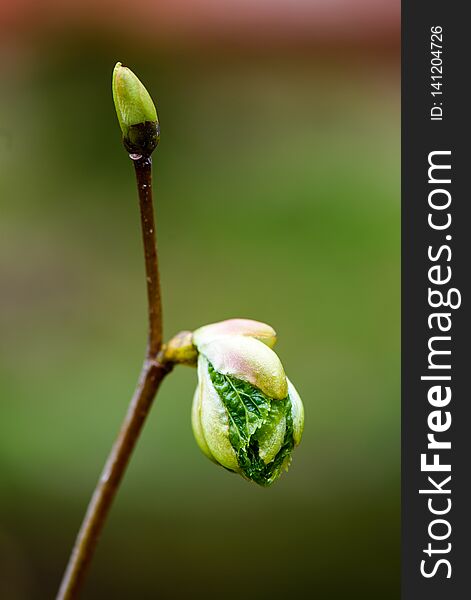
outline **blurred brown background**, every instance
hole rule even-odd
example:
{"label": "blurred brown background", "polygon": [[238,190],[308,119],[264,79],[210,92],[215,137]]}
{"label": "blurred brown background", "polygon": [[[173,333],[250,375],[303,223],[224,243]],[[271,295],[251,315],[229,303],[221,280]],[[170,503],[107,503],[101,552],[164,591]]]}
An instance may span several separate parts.
{"label": "blurred brown background", "polygon": [[394,599],[399,592],[399,3],[369,0],[95,1],[0,1],[0,599],[13,600],[53,598],[87,502],[132,393],[144,350],[146,325],[145,294],[136,194],[131,166],[122,147],[111,98],[111,71],[117,59],[133,68],[157,100],[163,138],[155,156],[156,201],[166,333],[238,315],[270,322],[279,332],[278,351],[306,406],[306,431],[289,473],[270,489],[260,489],[214,466],[198,450],[190,429],[190,405],[197,374],[182,367],[163,384],[107,525],[83,597],[88,599],[283,598],[287,597]]}

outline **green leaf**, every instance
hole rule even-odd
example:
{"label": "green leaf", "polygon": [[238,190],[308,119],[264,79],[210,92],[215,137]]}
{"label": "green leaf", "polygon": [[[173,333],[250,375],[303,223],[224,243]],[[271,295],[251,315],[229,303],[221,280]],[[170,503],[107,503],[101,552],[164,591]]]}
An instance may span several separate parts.
{"label": "green leaf", "polygon": [[[293,423],[291,411],[291,401],[289,396],[281,400],[274,400],[268,397],[249,383],[228,375],[220,374],[208,361],[208,373],[213,384],[227,411],[229,422],[229,440],[236,453],[239,465],[244,475],[249,479],[263,486],[268,486],[272,484],[289,464],[291,453],[294,447],[293,430]],[[266,464],[261,456],[261,448],[269,446],[271,442],[276,443],[281,423],[286,423],[283,439],[278,442],[280,446],[273,459]]]}

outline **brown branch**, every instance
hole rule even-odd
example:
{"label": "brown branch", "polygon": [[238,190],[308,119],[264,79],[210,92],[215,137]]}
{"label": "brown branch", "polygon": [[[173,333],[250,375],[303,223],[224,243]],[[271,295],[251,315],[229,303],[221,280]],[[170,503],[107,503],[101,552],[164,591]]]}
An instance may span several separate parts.
{"label": "brown branch", "polygon": [[73,600],[77,598],[83,583],[101,532],[113,500],[116,494],[135,445],[160,384],[164,377],[172,370],[173,362],[166,359],[161,349],[162,345],[162,321],[161,300],[152,198],[151,157],[131,157],[134,162],[138,187],[147,284],[149,331],[147,352],[136,389],[120,431],[111,451],[90,502],[72,552],[56,600]]}
{"label": "brown branch", "polygon": [[144,248],[148,303],[149,325],[148,357],[155,358],[162,346],[162,309],[158,261],[152,194],[152,158],[148,157],[137,157],[133,160],[135,169],[140,204],[141,224]]}
{"label": "brown branch", "polygon": [[159,363],[146,360],[143,366],[139,382],[118,436],[111,451],[94,492],[75,543],[57,598],[59,600],[71,600],[77,598],[86,574],[112,502],[116,494],[135,445],[156,393],[162,380],[172,368]]}

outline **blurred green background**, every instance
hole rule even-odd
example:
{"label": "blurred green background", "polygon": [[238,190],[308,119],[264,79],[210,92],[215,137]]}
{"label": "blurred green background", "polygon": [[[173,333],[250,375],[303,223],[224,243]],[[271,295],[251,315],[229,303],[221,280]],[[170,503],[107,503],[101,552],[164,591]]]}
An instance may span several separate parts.
{"label": "blurred green background", "polygon": [[156,98],[162,129],[161,144],[154,156],[155,191],[166,335],[232,316],[254,318],[273,324],[279,335],[278,352],[306,407],[305,435],[289,471],[270,489],[261,489],[213,465],[200,453],[192,436],[189,411],[197,373],[179,367],[162,386],[102,537],[83,596],[90,599],[217,598],[398,598],[399,590],[399,96],[396,56],[369,49],[355,52],[224,47],[150,47],[107,38],[95,31],[45,38],[31,51],[12,53],[1,69],[0,129],[0,597],[11,600],[53,598],[91,492],[132,394],[146,343],[146,311],[142,253],[133,169],[123,149],[111,99],[111,71],[117,59],[132,67]]}

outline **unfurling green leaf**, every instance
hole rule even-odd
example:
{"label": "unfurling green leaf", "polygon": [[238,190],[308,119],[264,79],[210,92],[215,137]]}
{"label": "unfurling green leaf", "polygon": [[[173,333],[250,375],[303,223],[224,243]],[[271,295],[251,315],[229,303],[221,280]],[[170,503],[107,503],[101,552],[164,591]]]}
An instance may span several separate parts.
{"label": "unfurling green leaf", "polygon": [[281,400],[274,400],[269,398],[251,384],[217,372],[209,363],[208,370],[210,378],[227,411],[229,418],[229,440],[236,453],[239,466],[243,474],[249,479],[263,486],[271,485],[289,464],[291,453],[294,447],[293,426],[291,411],[291,402],[289,396]]}

